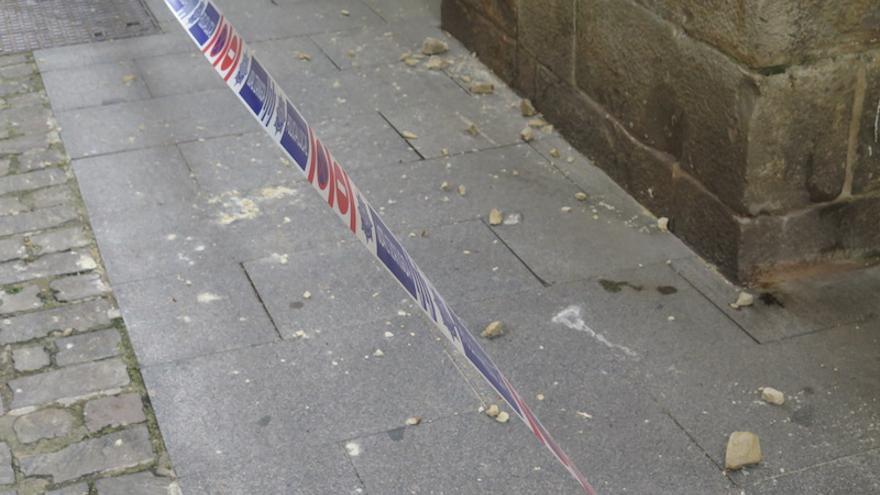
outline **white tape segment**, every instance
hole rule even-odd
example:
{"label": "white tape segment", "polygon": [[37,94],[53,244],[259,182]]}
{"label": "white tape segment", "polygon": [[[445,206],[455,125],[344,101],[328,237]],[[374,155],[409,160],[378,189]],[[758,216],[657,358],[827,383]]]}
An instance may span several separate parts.
{"label": "white tape segment", "polygon": [[218,73],[271,137],[293,161],[319,194],[338,215],[348,228],[387,269],[442,332],[479,372],[505,401],[511,409],[566,468],[588,494],[594,495],[595,491],[566,454],[552,438],[458,317],[451,309],[363,196],[347,174],[317,137],[294,105],[255,57],[242,38],[210,0],[165,0],[181,24]]}

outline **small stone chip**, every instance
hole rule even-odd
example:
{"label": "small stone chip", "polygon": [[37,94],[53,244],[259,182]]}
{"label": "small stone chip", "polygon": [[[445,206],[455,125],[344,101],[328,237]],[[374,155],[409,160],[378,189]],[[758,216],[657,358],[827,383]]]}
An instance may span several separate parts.
{"label": "small stone chip", "polygon": [[549,150],[549,152],[550,156],[554,158],[560,158],[561,156],[561,154],[560,152],[557,148],[553,148]]}
{"label": "small stone chip", "polygon": [[532,141],[534,138],[534,133],[531,127],[526,127],[521,131],[520,136],[523,141],[528,142]]}
{"label": "small stone chip", "polygon": [[470,91],[474,94],[478,94],[483,95],[490,94],[494,93],[495,88],[493,83],[481,81],[474,81],[470,86]]}
{"label": "small stone chip", "polygon": [[506,423],[509,421],[510,417],[508,413],[504,411],[501,411],[495,418],[496,421],[500,423]]}
{"label": "small stone chip", "polygon": [[542,401],[546,398],[545,397],[543,394],[537,394],[536,397],[537,400]]}
{"label": "small stone chip", "polygon": [[296,51],[295,54],[296,58],[303,61],[311,61],[312,59],[311,55],[305,52],[300,51]]}
{"label": "small stone chip", "polygon": [[761,462],[763,458],[760,443],[758,436],[750,432],[733,432],[729,438],[726,450],[725,463],[725,469],[734,470],[738,470],[746,466],[757,464]]}
{"label": "small stone chip", "polygon": [[739,309],[743,307],[748,307],[754,305],[754,296],[747,292],[743,291],[739,293],[736,302],[730,304],[731,308],[735,309]]}
{"label": "small stone chip", "polygon": [[668,232],[669,230],[669,218],[665,217],[660,217],[657,221],[657,225],[658,229],[662,232]]}
{"label": "small stone chip", "polygon": [[444,70],[450,65],[449,61],[441,57],[431,56],[425,64],[425,67],[430,70]]}
{"label": "small stone chip", "polygon": [[472,121],[467,128],[466,127],[465,132],[472,136],[476,136],[480,134],[480,132],[477,126]]}
{"label": "small stone chip", "polygon": [[515,225],[519,224],[522,219],[522,215],[519,213],[512,213],[507,215],[506,216],[502,224],[507,226]]}
{"label": "small stone chip", "polygon": [[531,117],[537,114],[537,112],[530,99],[523,99],[520,103],[520,107],[521,113],[523,117]]}
{"label": "small stone chip", "polygon": [[486,409],[485,414],[490,417],[494,418],[500,415],[500,410],[497,405],[492,404],[494,405],[490,405],[488,409]]}
{"label": "small stone chip", "polygon": [[309,299],[313,296],[312,295],[310,291],[305,291],[303,294],[303,298],[308,300]]}
{"label": "small stone chip", "polygon": [[774,388],[770,387],[764,387],[760,389],[762,398],[765,402],[776,405],[783,405],[785,401],[785,397],[784,393]]}
{"label": "small stone chip", "polygon": [[481,334],[482,337],[489,339],[493,339],[503,335],[504,331],[502,321],[494,321],[487,325]]}
{"label": "small stone chip", "polygon": [[572,207],[568,206],[563,206],[561,209],[562,212],[564,213],[568,213],[572,211]]}
{"label": "small stone chip", "polygon": [[459,185],[458,188],[458,192],[460,196],[465,196],[467,191],[466,188],[467,187],[463,185]]}
{"label": "small stone chip", "polygon": [[415,416],[406,419],[405,424],[408,426],[415,426],[420,424],[422,420],[422,418],[417,416]]}
{"label": "small stone chip", "polygon": [[343,16],[350,16],[350,11],[344,9],[340,11],[340,14]]}
{"label": "small stone chip", "polygon": [[412,132],[408,131],[404,131],[402,134],[403,137],[408,140],[413,140],[418,139],[418,135]]}
{"label": "small stone chip", "polygon": [[122,82],[125,84],[129,85],[134,82],[137,78],[137,76],[133,74],[127,74],[122,77]]}
{"label": "small stone chip", "polygon": [[533,118],[528,121],[528,126],[534,128],[541,128],[545,127],[549,125],[544,119],[540,118]]}
{"label": "small stone chip", "polygon": [[442,148],[441,151],[441,155],[445,157],[449,156],[449,152],[448,148]]}
{"label": "small stone chip", "polygon": [[502,224],[503,220],[503,216],[500,210],[493,208],[489,214],[489,221],[490,225],[496,226]]}
{"label": "small stone chip", "polygon": [[385,355],[383,351],[380,349],[376,349],[373,354],[374,357],[382,357]]}
{"label": "small stone chip", "polygon": [[440,189],[443,191],[447,192],[451,190],[452,188],[452,186],[446,181],[445,181],[441,184]]}
{"label": "small stone chip", "polygon": [[585,193],[580,191],[575,193],[575,199],[582,202],[587,200],[589,196]]}
{"label": "small stone chip", "polygon": [[432,37],[428,37],[424,39],[421,49],[422,54],[427,55],[435,55],[444,53],[448,51],[448,45],[445,41]]}

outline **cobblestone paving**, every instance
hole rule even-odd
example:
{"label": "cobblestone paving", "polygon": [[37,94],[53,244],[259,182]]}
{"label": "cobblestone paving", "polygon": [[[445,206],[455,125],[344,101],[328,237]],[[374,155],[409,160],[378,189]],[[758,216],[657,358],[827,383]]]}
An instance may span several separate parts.
{"label": "cobblestone paving", "polygon": [[0,378],[4,385],[0,390],[0,494],[106,495],[140,493],[174,494],[179,492],[116,302],[107,282],[73,174],[31,53],[0,57],[0,346]]}

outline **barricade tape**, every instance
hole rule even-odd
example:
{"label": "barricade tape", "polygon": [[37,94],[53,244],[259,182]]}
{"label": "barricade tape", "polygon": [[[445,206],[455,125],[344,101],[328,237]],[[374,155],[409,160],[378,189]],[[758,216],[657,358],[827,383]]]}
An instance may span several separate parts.
{"label": "barricade tape", "polygon": [[248,47],[241,37],[211,0],[166,0],[167,5],[210,63],[270,136],[279,145],[348,228],[385,267],[441,331],[478,371],[533,433],[541,444],[545,445],[580,484],[587,494],[595,495],[594,489],[531,411],[520,396],[412,259],[321,141],[317,137],[304,118]]}

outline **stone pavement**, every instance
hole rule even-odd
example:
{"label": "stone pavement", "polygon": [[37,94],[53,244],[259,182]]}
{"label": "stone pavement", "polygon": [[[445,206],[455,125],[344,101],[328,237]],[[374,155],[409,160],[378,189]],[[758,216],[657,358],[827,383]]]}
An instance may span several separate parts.
{"label": "stone pavement", "polygon": [[[412,0],[218,1],[324,140],[438,287],[476,332],[495,319],[505,322],[506,333],[484,345],[601,493],[868,493],[880,491],[880,323],[880,272],[877,268],[778,284],[766,290],[754,308],[732,310],[737,291],[693,254],[552,129],[534,129],[535,140],[523,143],[519,99],[451,38],[445,71],[400,61],[402,52],[416,52],[425,36],[446,37],[438,28],[437,3]],[[477,409],[499,401],[448,347],[296,173],[202,59],[159,0],[149,1],[164,33],[121,41],[41,50],[34,54],[125,324],[105,318],[117,339],[135,354],[72,365],[52,336],[19,338],[45,346],[59,371],[14,373],[4,403],[10,410],[56,402],[64,379],[77,397],[124,386],[140,394],[133,357],[137,358],[157,423],[146,408],[146,426],[114,427],[64,448],[48,441],[38,463],[8,434],[16,479],[37,475],[55,484],[106,471],[112,455],[61,466],[60,460],[120,438],[134,464],[167,475],[159,429],[185,494],[452,493],[578,493],[576,485],[519,423],[498,424]],[[97,253],[66,248],[65,257],[35,256],[29,265],[10,265],[3,282],[97,269]],[[741,429],[758,433],[765,462],[737,473],[723,471],[726,437]],[[20,200],[36,211],[8,217],[10,234],[75,220],[26,194]],[[101,284],[87,276],[37,286],[54,300]],[[786,405],[770,406],[759,399],[762,385],[785,391]],[[7,152],[43,146],[43,137],[11,139]],[[62,165],[32,172],[51,183],[67,180]],[[493,207],[520,219],[492,227],[486,217]],[[472,81],[492,81],[494,94],[471,94]],[[113,367],[128,374],[98,373],[87,367]],[[76,402],[73,423],[88,427]],[[9,191],[34,187],[16,178]],[[91,302],[113,308],[108,295]],[[413,415],[423,418],[418,426],[404,426]],[[24,172],[18,156],[11,171]]]}
{"label": "stone pavement", "polygon": [[153,493],[174,494],[177,487],[127,333],[105,275],[83,204],[33,57],[25,53],[0,58],[0,237],[0,377],[5,385],[0,390],[0,493],[24,495],[48,493],[69,495]]}

